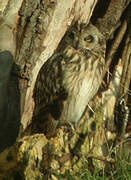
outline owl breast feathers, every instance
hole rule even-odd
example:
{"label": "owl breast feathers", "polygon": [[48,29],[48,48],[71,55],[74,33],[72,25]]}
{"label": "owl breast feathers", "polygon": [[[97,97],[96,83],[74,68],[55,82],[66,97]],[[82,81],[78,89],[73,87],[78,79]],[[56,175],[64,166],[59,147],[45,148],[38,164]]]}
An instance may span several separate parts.
{"label": "owl breast feathers", "polygon": [[69,122],[73,123],[77,123],[80,119],[86,107],[89,102],[97,92],[102,80],[102,73],[104,68],[105,60],[104,62],[105,54],[105,41],[103,35],[99,32],[97,28],[90,24],[90,25],[84,27],[79,30],[72,31],[67,33],[61,43],[61,47],[56,54],[55,54],[45,63],[41,69],[37,79],[34,92],[35,107],[34,117],[44,117],[47,111],[54,120],[58,120],[59,124],[63,124]]}

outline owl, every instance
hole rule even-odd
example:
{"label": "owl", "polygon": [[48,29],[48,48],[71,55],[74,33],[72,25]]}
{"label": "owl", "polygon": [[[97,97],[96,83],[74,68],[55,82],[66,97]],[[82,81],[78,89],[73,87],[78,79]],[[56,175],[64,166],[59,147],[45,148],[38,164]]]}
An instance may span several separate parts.
{"label": "owl", "polygon": [[[80,28],[75,28],[68,31],[59,46],[55,54],[49,59],[46,62],[41,69],[37,78],[34,93],[35,108],[34,113],[34,123],[38,124],[39,128],[42,128],[42,125],[50,119],[55,122],[56,122],[56,126],[70,123],[73,124],[77,124],[81,118],[89,102],[94,96],[97,92],[102,80],[102,73],[104,69],[105,60],[105,47],[106,49],[105,41],[103,35],[99,32],[97,28],[91,24],[86,26],[82,24]],[[50,126],[49,124],[46,126]]]}

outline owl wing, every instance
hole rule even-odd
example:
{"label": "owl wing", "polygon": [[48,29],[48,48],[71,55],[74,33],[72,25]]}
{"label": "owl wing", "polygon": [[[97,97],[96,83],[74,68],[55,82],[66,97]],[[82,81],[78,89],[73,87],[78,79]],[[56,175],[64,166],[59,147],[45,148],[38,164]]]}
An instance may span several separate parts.
{"label": "owl wing", "polygon": [[[62,101],[64,101],[66,99],[67,95],[67,93],[65,89],[62,85],[62,80],[63,76],[62,71],[62,61],[63,57],[62,54],[58,53],[53,56],[45,63],[41,69],[37,78],[35,87],[34,92],[35,109],[35,113],[36,115],[41,111],[52,111],[51,113],[54,118],[57,119],[57,115],[58,117],[60,114],[60,106],[62,109]],[[56,112],[57,110],[57,114]],[[55,115],[54,113],[55,111]]]}

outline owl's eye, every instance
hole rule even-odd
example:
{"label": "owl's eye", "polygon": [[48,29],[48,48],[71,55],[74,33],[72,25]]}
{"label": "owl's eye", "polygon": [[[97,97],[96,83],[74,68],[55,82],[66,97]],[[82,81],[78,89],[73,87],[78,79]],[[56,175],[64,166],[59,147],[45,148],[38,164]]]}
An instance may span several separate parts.
{"label": "owl's eye", "polygon": [[89,43],[92,43],[94,39],[95,38],[91,35],[90,35],[86,37],[85,36],[84,41],[85,41]]}

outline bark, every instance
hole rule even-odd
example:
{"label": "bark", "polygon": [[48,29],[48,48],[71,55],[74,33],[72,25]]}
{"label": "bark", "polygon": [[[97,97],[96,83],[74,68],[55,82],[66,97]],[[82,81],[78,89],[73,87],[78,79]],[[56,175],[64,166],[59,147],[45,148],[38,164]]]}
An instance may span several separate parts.
{"label": "bark", "polygon": [[118,1],[112,0],[111,0],[108,7],[106,12],[104,16],[102,17],[104,18],[99,18],[97,22],[96,21],[96,25],[105,36],[107,40],[108,39],[111,38],[112,35],[117,27],[119,26],[120,20],[121,17],[123,12],[130,2],[131,1],[123,0]]}

